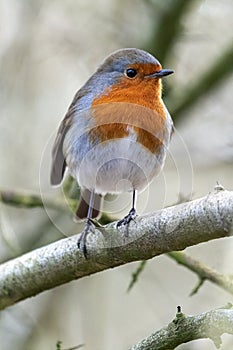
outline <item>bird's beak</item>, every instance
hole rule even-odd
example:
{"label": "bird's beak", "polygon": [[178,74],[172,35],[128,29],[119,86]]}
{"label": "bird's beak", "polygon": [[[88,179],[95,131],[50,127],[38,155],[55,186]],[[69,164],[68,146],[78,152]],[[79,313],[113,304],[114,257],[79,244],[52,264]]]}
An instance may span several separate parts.
{"label": "bird's beak", "polygon": [[169,69],[163,69],[156,72],[157,73],[150,74],[150,77],[157,78],[161,78],[163,77],[174,73],[174,71]]}

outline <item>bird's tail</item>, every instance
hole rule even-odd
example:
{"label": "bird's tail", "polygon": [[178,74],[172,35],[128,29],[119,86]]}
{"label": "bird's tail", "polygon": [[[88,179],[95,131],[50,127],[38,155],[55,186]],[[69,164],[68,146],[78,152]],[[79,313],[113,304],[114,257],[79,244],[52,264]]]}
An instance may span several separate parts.
{"label": "bird's tail", "polygon": [[[77,220],[81,220],[87,218],[88,210],[90,201],[91,193],[89,190],[86,189],[81,191],[81,195],[80,202],[76,211],[75,215],[75,219]],[[92,209],[92,213],[91,218],[97,218],[99,217],[101,213],[102,198],[103,197],[99,194],[94,193]]]}

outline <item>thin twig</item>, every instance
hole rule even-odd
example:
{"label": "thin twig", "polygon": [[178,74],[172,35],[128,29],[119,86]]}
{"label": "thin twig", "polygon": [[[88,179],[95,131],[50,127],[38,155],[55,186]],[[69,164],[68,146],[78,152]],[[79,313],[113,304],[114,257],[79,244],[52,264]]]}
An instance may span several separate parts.
{"label": "thin twig", "polygon": [[209,280],[230,293],[233,294],[233,279],[229,276],[224,275],[213,269],[205,265],[184,253],[177,251],[173,251],[175,252],[171,252],[167,253],[167,255],[178,263],[186,267],[190,270],[197,274],[199,278],[199,281],[197,285],[193,290],[191,293],[191,295],[195,294],[198,290],[205,280]]}
{"label": "thin twig", "polygon": [[129,285],[127,289],[127,292],[129,292],[138,280],[138,279],[140,275],[143,271],[146,265],[146,262],[148,262],[144,260],[140,262],[139,263],[139,264],[135,271],[132,274],[131,280]]}
{"label": "thin twig", "polygon": [[[60,211],[67,211],[67,204],[61,199],[56,199],[53,197],[47,196],[43,196],[43,199],[40,194],[30,193],[23,191],[18,191],[20,190],[15,191],[9,190],[0,190],[0,201],[5,204],[10,205],[21,208],[32,208],[41,207],[43,208],[44,206],[48,208]],[[77,201],[70,199],[69,202],[70,207],[76,205]]]}

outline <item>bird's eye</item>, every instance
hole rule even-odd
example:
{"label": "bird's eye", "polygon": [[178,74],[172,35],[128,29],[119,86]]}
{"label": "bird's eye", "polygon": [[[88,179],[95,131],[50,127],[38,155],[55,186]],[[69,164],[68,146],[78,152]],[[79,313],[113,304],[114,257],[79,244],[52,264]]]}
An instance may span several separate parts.
{"label": "bird's eye", "polygon": [[137,70],[136,70],[132,68],[127,68],[125,73],[127,77],[132,79],[133,78],[137,75]]}

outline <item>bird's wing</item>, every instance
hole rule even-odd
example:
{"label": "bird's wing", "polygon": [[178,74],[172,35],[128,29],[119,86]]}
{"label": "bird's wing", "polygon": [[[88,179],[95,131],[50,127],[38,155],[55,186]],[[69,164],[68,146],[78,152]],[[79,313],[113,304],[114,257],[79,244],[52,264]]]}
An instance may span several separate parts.
{"label": "bird's wing", "polygon": [[75,95],[71,104],[66,114],[59,127],[52,151],[52,164],[50,177],[50,181],[52,185],[59,185],[63,178],[66,167],[66,161],[63,152],[63,143],[67,132],[72,124],[73,118],[77,116],[77,111],[80,104],[80,100],[87,95],[89,91],[88,86],[83,86]]}
{"label": "bird's wing", "polygon": [[52,151],[52,164],[51,168],[50,181],[52,185],[58,185],[61,183],[66,167],[66,161],[63,152],[63,144],[65,136],[67,132],[70,127],[75,110],[75,105],[72,104],[69,109],[61,123],[59,127]]}

